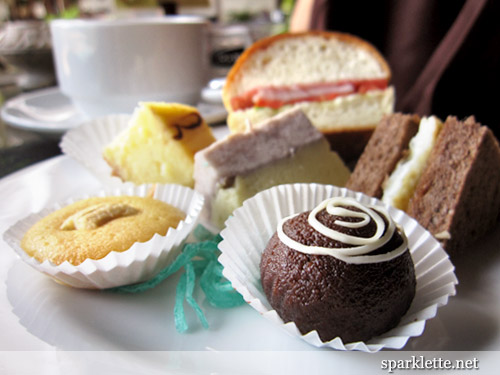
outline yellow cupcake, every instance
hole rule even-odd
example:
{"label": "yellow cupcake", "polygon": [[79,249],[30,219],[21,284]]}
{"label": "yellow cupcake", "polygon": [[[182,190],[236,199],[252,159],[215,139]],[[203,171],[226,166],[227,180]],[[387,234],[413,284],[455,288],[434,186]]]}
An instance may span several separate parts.
{"label": "yellow cupcake", "polygon": [[95,197],[81,200],[60,209],[43,218],[30,228],[24,236],[21,242],[21,246],[27,254],[42,262],[47,260],[57,265],[67,261],[74,265],[80,264],[87,259],[101,259],[112,251],[122,252],[128,249],[136,242],[145,242],[151,239],[154,234],[165,235],[170,227],[175,228],[185,216],[184,212],[166,203],[150,197],[126,196],[109,196],[107,197]]}

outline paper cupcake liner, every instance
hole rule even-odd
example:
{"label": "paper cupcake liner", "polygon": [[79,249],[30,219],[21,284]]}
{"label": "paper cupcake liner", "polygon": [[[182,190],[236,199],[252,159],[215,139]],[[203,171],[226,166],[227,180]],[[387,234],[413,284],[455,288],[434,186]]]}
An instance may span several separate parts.
{"label": "paper cupcake liner", "polygon": [[104,159],[102,155],[104,147],[114,140],[117,135],[129,126],[131,115],[122,114],[118,115],[110,115],[96,118],[85,123],[65,133],[61,140],[60,145],[62,152],[76,160],[92,173],[98,180],[106,186],[118,186],[123,183],[121,179],[112,175],[112,169]]}
{"label": "paper cupcake liner", "polygon": [[[454,273],[454,268],[447,254],[431,234],[410,217],[400,210],[390,207],[376,199],[344,188],[315,184],[289,184],[270,188],[245,201],[242,207],[238,208],[226,222],[226,227],[221,233],[223,240],[219,245],[221,253],[219,260],[224,267],[223,274],[250,305],[266,318],[278,325],[293,336],[297,336],[317,347],[326,347],[339,350],[356,350],[368,352],[375,352],[384,348],[399,349],[405,345],[409,338],[421,335],[424,329],[426,320],[433,318],[436,314],[439,307],[447,304],[449,297],[455,295],[458,281]],[[396,223],[402,226],[408,238],[408,242],[415,268],[417,284],[415,297],[408,311],[397,326],[389,331],[366,342],[344,343],[339,337],[324,343],[315,330],[303,336],[292,321],[285,324],[268,302],[261,285],[259,267],[261,255],[269,240],[276,230],[277,224],[281,218],[297,213],[310,210],[326,199],[334,196],[345,196],[352,197],[365,204],[380,205],[386,207]]]}
{"label": "paper cupcake liner", "polygon": [[[76,288],[103,289],[142,282],[151,278],[173,261],[181,251],[182,245],[196,225],[204,202],[203,196],[191,189],[180,185],[168,184],[170,185],[142,185],[138,186],[126,185],[116,188],[104,190],[84,196],[72,198],[36,213],[30,215],[16,223],[5,232],[3,238],[16,252],[21,259],[37,270],[50,276],[59,282]],[[121,252],[112,251],[102,259],[97,260],[87,259],[79,265],[75,265],[65,262],[59,265],[55,265],[49,261],[40,262],[28,255],[20,246],[21,239],[29,228],[42,218],[54,211],[76,201],[94,196],[112,196],[127,195],[143,197],[149,195],[154,186],[154,198],[173,205],[186,213],[186,218],[180,222],[176,228],[170,228],[164,237],[156,233],[148,242],[137,242],[128,250]]]}

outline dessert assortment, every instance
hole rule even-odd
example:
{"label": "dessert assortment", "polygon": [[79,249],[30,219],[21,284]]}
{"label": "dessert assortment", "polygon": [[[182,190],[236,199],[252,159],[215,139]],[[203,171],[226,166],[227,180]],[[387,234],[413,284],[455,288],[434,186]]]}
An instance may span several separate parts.
{"label": "dessert assortment", "polygon": [[[492,132],[472,117],[461,121],[451,116],[444,121],[434,116],[394,113],[394,94],[388,63],[372,45],[354,36],[337,33],[311,32],[280,35],[260,40],[246,50],[231,69],[222,93],[230,135],[217,139],[196,108],[178,103],[140,102],[132,116],[106,117],[66,133],[60,147],[117,189],[84,199],[74,199],[33,215],[13,226],[4,237],[25,261],[64,284],[82,288],[108,288],[145,282],[170,266],[198,221],[222,236],[220,262],[224,267],[224,276],[253,308],[291,333],[316,346],[347,350],[373,351],[404,346],[409,337],[420,335],[427,320],[454,294],[457,281],[447,255],[461,250],[495,227],[500,209],[500,146]],[[147,197],[152,188],[155,197]]]}

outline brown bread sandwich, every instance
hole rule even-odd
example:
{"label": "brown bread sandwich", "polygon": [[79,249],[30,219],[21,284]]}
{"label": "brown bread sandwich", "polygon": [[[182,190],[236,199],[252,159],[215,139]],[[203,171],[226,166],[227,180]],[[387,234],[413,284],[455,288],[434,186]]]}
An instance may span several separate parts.
{"label": "brown bread sandwich", "polygon": [[377,127],[345,187],[379,198],[383,201],[404,210],[434,235],[448,252],[452,254],[465,248],[490,230],[496,225],[500,209],[500,148],[497,140],[490,129],[476,122],[474,116],[461,121],[450,115],[443,124],[434,116],[422,119],[414,115],[395,114],[385,117]]}

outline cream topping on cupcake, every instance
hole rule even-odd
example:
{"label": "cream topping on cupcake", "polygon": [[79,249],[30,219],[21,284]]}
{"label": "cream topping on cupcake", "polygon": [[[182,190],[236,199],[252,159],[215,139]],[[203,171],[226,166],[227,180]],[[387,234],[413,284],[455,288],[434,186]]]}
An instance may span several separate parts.
{"label": "cream topping on cupcake", "polygon": [[[364,205],[352,198],[344,197],[334,197],[323,201],[308,214],[308,224],[322,235],[343,245],[338,248],[331,248],[316,246],[309,246],[296,241],[288,236],[283,229],[285,222],[297,215],[293,215],[282,219],[278,225],[277,232],[280,240],[289,247],[302,253],[320,255],[329,255],[348,263],[359,264],[374,263],[388,261],[395,258],[405,252],[408,248],[407,238],[404,233],[395,223],[386,210],[382,207],[370,205]],[[397,230],[402,237],[402,243],[394,249],[381,253],[369,255],[389,242],[394,235]],[[336,216],[334,223],[336,228],[330,228],[319,221],[317,216],[324,209],[328,215]],[[362,229],[369,225],[375,226],[375,231],[367,237],[356,235],[348,234],[350,229]]]}

